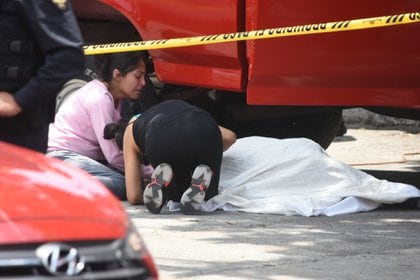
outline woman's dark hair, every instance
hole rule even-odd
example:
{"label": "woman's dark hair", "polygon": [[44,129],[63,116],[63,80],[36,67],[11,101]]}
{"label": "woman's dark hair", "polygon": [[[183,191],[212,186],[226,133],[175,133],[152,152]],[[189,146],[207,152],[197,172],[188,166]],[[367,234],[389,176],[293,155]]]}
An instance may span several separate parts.
{"label": "woman's dark hair", "polygon": [[115,139],[118,146],[122,151],[123,141],[123,136],[128,123],[133,116],[143,113],[146,109],[156,104],[157,103],[156,94],[150,81],[149,80],[150,86],[143,91],[140,99],[132,100],[128,100],[126,99],[122,100],[121,109],[121,119],[116,123],[110,123],[105,126],[103,133],[103,138],[108,140],[116,138]]}
{"label": "woman's dark hair", "polygon": [[95,65],[97,69],[100,79],[106,82],[111,82],[112,78],[112,73],[114,69],[118,69],[124,77],[128,72],[129,72],[137,68],[139,62],[142,60],[146,63],[146,52],[142,51],[137,52],[132,52],[118,53],[99,55],[95,56]]}

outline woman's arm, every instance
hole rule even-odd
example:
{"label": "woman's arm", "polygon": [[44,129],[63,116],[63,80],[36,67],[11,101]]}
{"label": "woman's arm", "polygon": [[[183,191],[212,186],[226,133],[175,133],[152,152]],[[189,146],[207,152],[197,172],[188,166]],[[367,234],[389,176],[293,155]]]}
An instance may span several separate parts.
{"label": "woman's arm", "polygon": [[141,165],[140,159],[141,151],[134,141],[133,132],[133,124],[129,124],[126,129],[124,135],[123,150],[125,170],[125,177],[126,187],[127,199],[130,204],[143,204],[143,192],[140,173]]}
{"label": "woman's arm", "polygon": [[[98,88],[98,94],[90,94],[90,91],[86,99],[86,107],[89,112],[89,118],[91,123],[92,129],[95,134],[98,144],[103,155],[108,163],[121,171],[124,171],[124,161],[122,152],[114,139],[110,140],[104,138],[104,128],[110,123],[117,123],[120,117],[118,111],[114,107],[114,101],[111,94],[107,92],[102,92],[106,89]],[[98,83],[97,87],[100,87]]]}
{"label": "woman's arm", "polygon": [[226,151],[229,147],[235,143],[237,138],[236,134],[232,131],[228,129],[221,126],[219,126],[221,133],[223,145],[223,151]]}

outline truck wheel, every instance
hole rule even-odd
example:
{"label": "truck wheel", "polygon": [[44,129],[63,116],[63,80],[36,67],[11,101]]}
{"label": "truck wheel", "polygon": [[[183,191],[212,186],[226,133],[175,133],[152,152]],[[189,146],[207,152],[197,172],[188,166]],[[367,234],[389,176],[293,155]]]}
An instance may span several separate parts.
{"label": "truck wheel", "polygon": [[238,137],[243,137],[255,135],[270,137],[281,138],[279,139],[290,138],[305,137],[313,140],[319,144],[325,149],[329,146],[334,139],[342,121],[342,110],[332,112],[312,114],[274,120],[261,120],[236,123],[230,127],[233,130],[237,133]]}

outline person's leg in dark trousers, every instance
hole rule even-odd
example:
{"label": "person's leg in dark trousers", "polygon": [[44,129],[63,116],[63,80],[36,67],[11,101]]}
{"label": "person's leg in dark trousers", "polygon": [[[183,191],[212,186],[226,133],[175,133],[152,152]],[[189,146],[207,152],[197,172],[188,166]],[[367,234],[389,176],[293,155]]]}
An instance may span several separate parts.
{"label": "person's leg in dark trousers", "polygon": [[192,175],[196,167],[203,164],[208,166],[212,171],[213,175],[209,186],[206,192],[205,201],[219,193],[218,188],[223,149],[223,145],[220,130],[212,116],[206,112],[200,111],[191,111],[183,115],[183,126],[179,130],[180,137],[177,144],[179,150],[182,154],[178,154],[178,163],[181,162],[181,173],[182,177],[177,181],[178,187],[178,194],[181,195],[190,187]]}
{"label": "person's leg in dark trousers", "polygon": [[206,192],[205,201],[218,194],[218,189],[223,150],[223,146],[220,129],[219,128],[212,117],[206,114],[195,116],[195,120],[200,120],[201,126],[196,131],[193,138],[188,144],[192,152],[193,163],[192,173],[196,167],[201,164],[207,165],[211,170],[213,174],[210,184]]}

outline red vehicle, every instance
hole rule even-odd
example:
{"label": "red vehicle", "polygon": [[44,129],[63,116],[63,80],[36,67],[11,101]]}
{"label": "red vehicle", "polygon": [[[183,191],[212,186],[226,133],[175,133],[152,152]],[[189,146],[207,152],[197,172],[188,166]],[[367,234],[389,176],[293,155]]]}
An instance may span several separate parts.
{"label": "red vehicle", "polygon": [[55,159],[48,158],[41,154],[8,144],[0,141],[0,279],[70,279],[139,279],[159,279],[153,260],[141,238],[129,220],[120,202],[100,183],[92,177]]}
{"label": "red vehicle", "polygon": [[[167,49],[150,50],[156,76],[163,85],[160,94],[177,93],[184,98],[195,96],[199,104],[211,109],[219,122],[235,131],[241,136],[256,134],[280,137],[306,136],[315,140],[325,147],[331,142],[341,121],[341,109],[361,106],[378,113],[420,120],[420,49],[420,23],[389,27],[321,34],[246,41]],[[72,0],[86,43],[91,44],[164,39],[227,33],[348,20],[416,12],[420,11],[420,0],[375,0],[366,2],[362,0],[345,1],[325,0],[318,1],[296,0],[158,0]],[[196,92],[201,93],[197,99]]]}

